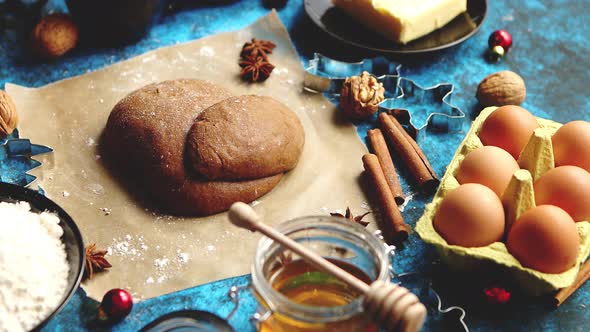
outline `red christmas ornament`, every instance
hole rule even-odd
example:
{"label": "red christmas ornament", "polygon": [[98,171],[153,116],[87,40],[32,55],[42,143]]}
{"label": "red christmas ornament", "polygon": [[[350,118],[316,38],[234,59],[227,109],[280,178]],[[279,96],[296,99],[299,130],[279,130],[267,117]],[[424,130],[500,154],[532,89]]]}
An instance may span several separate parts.
{"label": "red christmas ornament", "polygon": [[486,53],[486,57],[488,61],[492,62],[496,62],[500,61],[505,54],[511,47],[513,42],[512,37],[506,30],[496,30],[489,36],[488,43],[489,49]]}
{"label": "red christmas ornament", "polygon": [[509,302],[512,294],[503,288],[499,287],[489,287],[491,288],[486,288],[484,289],[484,293],[486,297],[488,303],[493,304],[505,304]]}
{"label": "red christmas ornament", "polygon": [[504,50],[504,52],[507,52],[511,47],[513,42],[512,37],[506,30],[495,30],[490,36],[488,40],[488,45],[490,49],[492,49],[497,46],[501,46]]}
{"label": "red christmas ornament", "polygon": [[118,321],[122,319],[128,315],[131,311],[133,306],[133,300],[131,295],[125,290],[116,288],[109,291],[104,295],[101,303],[98,309],[98,316],[99,320],[104,321],[109,321],[113,322]]}

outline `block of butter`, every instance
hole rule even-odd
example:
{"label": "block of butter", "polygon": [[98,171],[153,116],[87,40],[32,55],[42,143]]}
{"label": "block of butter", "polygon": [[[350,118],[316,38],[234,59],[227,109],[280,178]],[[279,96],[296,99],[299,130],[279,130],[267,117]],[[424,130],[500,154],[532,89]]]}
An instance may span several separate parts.
{"label": "block of butter", "polygon": [[350,0],[332,0],[335,6],[343,10],[360,23],[372,30],[395,42],[404,44],[428,34],[433,31],[442,27],[467,9],[467,0]]}

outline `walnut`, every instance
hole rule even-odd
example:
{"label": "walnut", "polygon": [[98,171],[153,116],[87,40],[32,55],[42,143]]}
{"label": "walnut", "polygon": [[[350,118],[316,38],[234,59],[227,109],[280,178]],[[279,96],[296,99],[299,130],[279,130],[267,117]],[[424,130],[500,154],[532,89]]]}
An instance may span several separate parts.
{"label": "walnut", "polygon": [[46,58],[57,58],[63,55],[70,50],[74,48],[78,40],[79,31],[77,27],[69,16],[64,14],[51,14],[42,18],[40,22],[35,27],[32,32],[32,47],[34,52],[40,56]]}
{"label": "walnut", "polygon": [[382,84],[377,81],[375,77],[371,76],[368,72],[364,72],[359,76],[352,76],[346,79],[342,87],[340,97],[340,106],[344,113],[351,118],[358,119],[366,118],[375,113],[378,109],[378,104],[384,100],[384,89]]}
{"label": "walnut", "polygon": [[10,96],[4,92],[5,91],[0,90],[0,140],[6,137],[12,133],[16,127],[18,122],[18,117],[15,105]]}
{"label": "walnut", "polygon": [[519,75],[511,71],[501,71],[492,74],[483,79],[480,83],[478,87],[476,96],[482,106],[486,107],[491,106],[519,105],[526,99],[526,89],[524,81]]}

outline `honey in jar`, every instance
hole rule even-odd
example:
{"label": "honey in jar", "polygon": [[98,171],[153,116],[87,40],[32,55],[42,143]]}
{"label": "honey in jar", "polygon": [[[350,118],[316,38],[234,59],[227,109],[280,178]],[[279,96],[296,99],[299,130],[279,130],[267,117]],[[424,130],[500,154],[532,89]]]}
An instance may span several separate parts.
{"label": "honey in jar", "polygon": [[[252,273],[253,288],[261,306],[260,311],[261,320],[257,330],[267,332],[312,331],[316,332],[353,331],[378,331],[364,314],[362,305],[363,297],[358,292],[330,274],[322,272],[310,265],[293,253],[281,247],[268,238],[262,238],[258,247]],[[389,258],[386,245],[363,227],[343,219],[330,217],[307,217],[290,221],[278,226],[278,230],[322,256],[359,279],[369,284],[376,280],[388,280],[390,276],[389,271]]]}

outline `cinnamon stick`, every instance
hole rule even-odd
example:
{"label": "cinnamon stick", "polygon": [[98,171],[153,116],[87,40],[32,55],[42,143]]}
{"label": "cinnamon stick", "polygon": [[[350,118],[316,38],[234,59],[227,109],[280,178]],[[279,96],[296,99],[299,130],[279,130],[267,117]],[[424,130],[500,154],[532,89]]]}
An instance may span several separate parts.
{"label": "cinnamon stick", "polygon": [[559,306],[586,282],[590,277],[590,259],[583,264],[576,277],[572,285],[564,288],[554,295],[554,306],[557,307]]}
{"label": "cinnamon stick", "polygon": [[379,227],[385,240],[389,244],[393,244],[405,240],[408,236],[408,228],[403,219],[381,168],[378,157],[373,154],[365,154],[362,158],[365,171],[371,179],[376,191],[381,207],[382,216],[380,220]]}
{"label": "cinnamon stick", "polygon": [[404,198],[402,190],[393,161],[383,135],[380,129],[373,129],[368,131],[368,139],[373,153],[378,157],[381,168],[382,169],[387,182],[397,204],[400,205],[404,203]]}
{"label": "cinnamon stick", "polygon": [[408,134],[394,116],[385,113],[381,113],[378,118],[380,126],[384,134],[388,138],[394,149],[400,156],[407,166],[420,187],[427,189],[432,189],[438,185],[438,178],[427,158],[412,137]]}

